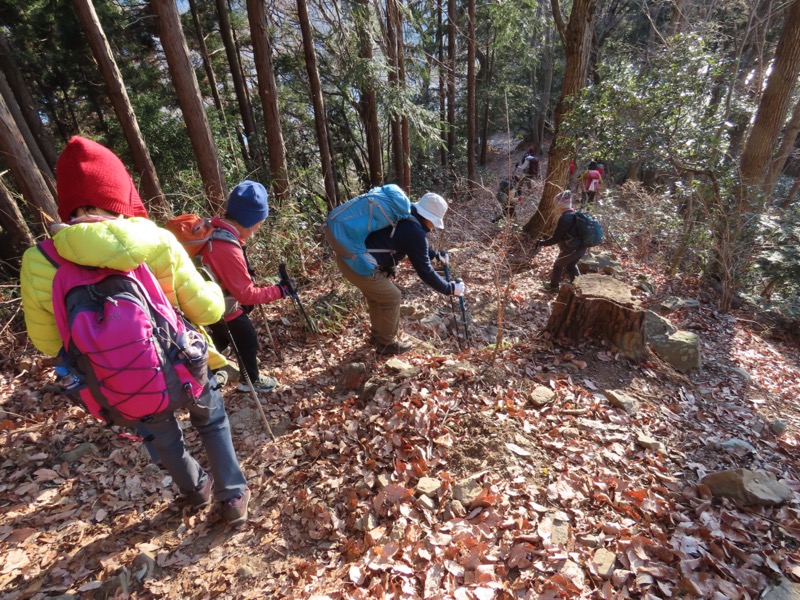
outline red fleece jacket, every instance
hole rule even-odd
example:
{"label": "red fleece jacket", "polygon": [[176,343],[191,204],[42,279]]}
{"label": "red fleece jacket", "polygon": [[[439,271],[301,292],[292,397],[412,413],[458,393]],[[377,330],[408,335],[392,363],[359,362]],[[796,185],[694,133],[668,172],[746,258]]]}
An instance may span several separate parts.
{"label": "red fleece jacket", "polygon": [[[248,271],[242,248],[238,245],[230,242],[219,240],[215,240],[208,243],[199,253],[202,257],[204,263],[213,273],[226,294],[232,296],[242,305],[266,304],[284,297],[279,285],[275,285],[264,287],[257,287]],[[235,227],[225,222],[219,217],[214,217],[211,222],[214,227],[222,228],[234,234],[241,244],[243,243]],[[240,308],[225,317],[225,321],[230,321],[239,316],[244,311]]]}

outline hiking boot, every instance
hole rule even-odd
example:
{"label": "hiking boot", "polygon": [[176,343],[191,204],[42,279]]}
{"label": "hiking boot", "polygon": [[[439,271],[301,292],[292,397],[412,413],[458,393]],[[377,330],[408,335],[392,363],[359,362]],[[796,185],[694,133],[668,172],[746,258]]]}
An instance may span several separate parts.
{"label": "hiking boot", "polygon": [[206,507],[210,504],[214,481],[213,477],[211,473],[205,472],[206,478],[205,483],[201,485],[196,489],[190,492],[186,495],[190,504],[193,509],[198,510]]}
{"label": "hiking boot", "polygon": [[216,389],[221,389],[227,384],[228,380],[228,374],[223,370],[219,370],[213,373],[213,379],[216,381],[217,387]]}
{"label": "hiking boot", "polygon": [[386,356],[392,356],[405,353],[413,348],[413,344],[396,340],[388,344],[383,344],[377,343],[375,347],[377,355]]}
{"label": "hiking boot", "polygon": [[[261,375],[258,381],[253,383],[253,387],[257,393],[264,393],[273,391],[278,385],[277,379],[269,376]],[[243,392],[250,392],[251,389],[245,381],[240,381],[237,386],[237,390]]]}
{"label": "hiking boot", "polygon": [[245,488],[243,494],[239,497],[222,502],[221,512],[223,517],[227,523],[233,526],[237,526],[242,524],[248,519],[248,507],[251,496],[250,488]]}
{"label": "hiking boot", "polygon": [[235,384],[239,382],[241,378],[239,369],[238,369],[233,364],[229,363],[217,371],[217,373],[225,373],[227,376],[227,383]]}

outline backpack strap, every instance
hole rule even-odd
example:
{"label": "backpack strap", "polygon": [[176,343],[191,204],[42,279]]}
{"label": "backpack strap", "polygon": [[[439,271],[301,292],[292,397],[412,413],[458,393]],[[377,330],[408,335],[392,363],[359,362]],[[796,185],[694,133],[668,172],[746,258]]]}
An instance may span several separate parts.
{"label": "backpack strap", "polygon": [[64,264],[64,261],[56,251],[52,237],[36,244],[36,246],[46,259],[57,269]]}

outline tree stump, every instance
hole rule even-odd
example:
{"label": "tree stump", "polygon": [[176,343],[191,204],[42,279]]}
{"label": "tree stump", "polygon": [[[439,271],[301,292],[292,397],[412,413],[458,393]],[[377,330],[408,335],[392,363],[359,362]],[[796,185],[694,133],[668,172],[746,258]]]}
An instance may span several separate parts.
{"label": "tree stump", "polygon": [[577,278],[574,284],[561,287],[545,330],[553,340],[562,339],[577,343],[587,338],[611,341],[626,357],[638,360],[647,354],[644,325],[645,311],[632,297],[630,287],[623,283],[609,276],[592,274]]}

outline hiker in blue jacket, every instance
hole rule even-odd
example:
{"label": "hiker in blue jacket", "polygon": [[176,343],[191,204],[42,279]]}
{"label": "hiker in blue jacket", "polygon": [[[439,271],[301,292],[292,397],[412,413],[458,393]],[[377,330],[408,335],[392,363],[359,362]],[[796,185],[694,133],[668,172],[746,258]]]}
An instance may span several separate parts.
{"label": "hiker in blue jacket", "polygon": [[577,264],[587,251],[587,247],[583,245],[577,230],[575,212],[572,207],[572,194],[571,190],[565,190],[556,196],[555,200],[556,204],[562,211],[554,232],[550,238],[536,241],[536,248],[550,246],[558,244],[560,252],[553,266],[549,283],[547,290],[558,291],[562,274],[566,269],[571,283],[580,273]]}
{"label": "hiker in blue jacket", "polygon": [[371,233],[366,239],[365,243],[368,250],[378,263],[378,267],[371,276],[362,276],[351,269],[341,258],[337,257],[337,264],[345,279],[360,289],[367,300],[371,324],[371,342],[375,345],[377,353],[384,356],[401,354],[411,349],[412,344],[397,339],[399,326],[401,295],[399,288],[391,281],[398,263],[407,257],[422,281],[441,294],[463,296],[465,291],[464,283],[448,282],[436,273],[431,263],[434,257],[446,263],[449,259],[447,252],[436,252],[429,248],[427,234],[435,228],[444,229],[443,218],[448,208],[447,203],[440,195],[428,193],[411,205],[411,218],[401,220],[393,230],[389,227]]}

